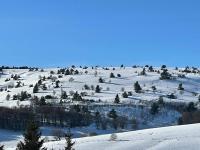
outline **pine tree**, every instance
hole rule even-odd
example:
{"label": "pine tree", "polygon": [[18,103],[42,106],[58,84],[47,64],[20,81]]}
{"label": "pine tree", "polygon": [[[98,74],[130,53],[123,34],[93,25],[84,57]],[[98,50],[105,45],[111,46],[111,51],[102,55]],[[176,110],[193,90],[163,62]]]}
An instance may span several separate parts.
{"label": "pine tree", "polygon": [[33,89],[33,93],[38,93],[39,90],[38,85],[37,83],[36,83]]}
{"label": "pine tree", "polygon": [[0,145],[0,150],[4,150],[4,145]]}
{"label": "pine tree", "polygon": [[17,145],[17,149],[15,150],[47,150],[46,148],[42,148],[43,142],[44,144],[44,139],[41,139],[40,141],[41,135],[41,131],[40,133],[38,125],[34,122],[30,122],[30,123],[27,128],[26,131],[23,136],[24,136],[24,142],[20,141],[21,142]]}
{"label": "pine tree", "polygon": [[120,99],[118,93],[115,98],[114,104],[115,102],[116,104],[120,103]]}
{"label": "pine tree", "polygon": [[99,85],[97,85],[95,91],[96,93],[100,93],[101,91],[101,89]]}
{"label": "pine tree", "polygon": [[139,81],[135,82],[134,87],[136,93],[140,93],[142,89],[138,82]]}
{"label": "pine tree", "polygon": [[73,146],[75,143],[76,142],[72,142],[72,136],[73,136],[70,131],[70,129],[66,135],[65,134],[66,145],[65,150],[74,150],[73,147]]}
{"label": "pine tree", "polygon": [[114,72],[113,74],[111,71],[110,76],[110,78],[115,78]]}

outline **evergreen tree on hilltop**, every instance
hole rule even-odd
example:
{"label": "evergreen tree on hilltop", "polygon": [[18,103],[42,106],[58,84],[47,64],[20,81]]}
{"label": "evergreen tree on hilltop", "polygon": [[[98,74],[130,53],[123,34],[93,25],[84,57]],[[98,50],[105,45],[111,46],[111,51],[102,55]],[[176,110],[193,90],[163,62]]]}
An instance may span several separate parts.
{"label": "evergreen tree on hilltop", "polygon": [[139,81],[135,82],[134,87],[136,93],[140,93],[142,89],[139,83],[137,82]]}
{"label": "evergreen tree on hilltop", "polygon": [[41,139],[40,141],[41,135],[41,131],[40,133],[38,125],[34,122],[31,122],[28,126],[26,130],[26,131],[23,136],[24,136],[24,142],[20,141],[21,142],[17,145],[17,149],[15,150],[47,150],[46,148],[42,148],[43,142],[44,144],[44,139]]}
{"label": "evergreen tree on hilltop", "polygon": [[65,150],[74,150],[73,146],[75,143],[76,142],[72,142],[72,136],[73,136],[70,131],[70,129],[66,135],[65,134],[66,145]]}
{"label": "evergreen tree on hilltop", "polygon": [[114,103],[118,104],[119,102],[120,104],[120,99],[118,93],[115,98]]}

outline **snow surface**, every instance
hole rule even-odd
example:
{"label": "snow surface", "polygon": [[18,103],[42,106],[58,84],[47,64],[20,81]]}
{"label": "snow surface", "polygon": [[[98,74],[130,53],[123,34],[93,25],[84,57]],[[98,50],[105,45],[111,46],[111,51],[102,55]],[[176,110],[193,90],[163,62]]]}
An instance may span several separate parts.
{"label": "snow surface", "polygon": [[[110,135],[103,135],[94,137],[90,137],[74,139],[72,140],[75,141],[75,147],[74,145],[75,150],[199,150],[200,144],[200,124],[194,124],[192,125],[174,126],[168,127],[149,129],[129,132],[119,133],[117,135],[117,140],[113,141],[110,140]],[[16,134],[12,134],[7,131],[0,131],[0,139],[1,143],[5,145],[6,150],[14,150],[18,140],[13,140]],[[65,140],[62,140],[58,142],[48,142],[43,145],[49,149],[63,150],[65,144]],[[3,142],[2,143],[2,139],[6,139],[11,141]]]}
{"label": "snow surface", "polygon": [[[200,146],[200,124],[193,124],[195,125],[176,126],[160,128],[150,129],[143,130],[117,134],[117,138],[118,137],[116,141],[110,141],[110,135],[106,135],[94,137],[90,137],[78,139],[73,139],[76,143],[75,148],[77,150],[199,150]],[[65,141],[60,141],[62,142],[53,142],[47,143],[44,145],[49,148],[62,149],[65,143]]]}
{"label": "snow surface", "polygon": [[[43,82],[49,88],[45,91],[40,90],[40,92],[33,95],[40,96],[53,95],[53,91],[56,91],[56,96],[60,96],[62,90],[67,92],[69,94],[70,91],[86,92],[89,94],[83,98],[98,101],[100,98],[102,102],[109,103],[113,103],[116,94],[120,94],[120,98],[122,103],[135,103],[139,101],[153,101],[157,99],[161,96],[173,93],[177,96],[177,99],[170,99],[166,98],[163,100],[168,101],[184,102],[187,103],[192,101],[195,102],[199,101],[197,97],[200,92],[200,74],[185,74],[187,78],[178,78],[177,75],[181,73],[176,70],[172,68],[168,68],[170,73],[177,78],[174,80],[160,80],[160,74],[153,72],[145,72],[148,74],[144,76],[138,74],[142,71],[142,67],[136,68],[126,67],[125,69],[117,67],[113,71],[111,66],[108,71],[101,68],[94,69],[90,68],[87,69],[77,68],[81,74],[77,75],[69,75],[67,76],[63,75],[63,78],[58,78],[57,74],[52,75],[60,80],[62,88],[54,88],[51,80],[47,80]],[[30,101],[25,101],[21,102],[17,100],[13,100],[7,101],[6,98],[7,94],[11,94],[11,99],[14,94],[18,94],[22,91],[26,91],[31,94],[33,93],[33,88],[28,86],[31,84],[35,85],[38,81],[39,77],[48,76],[52,70],[57,73],[58,68],[53,68],[51,69],[44,69],[44,72],[36,71],[32,71],[30,72],[26,69],[8,69],[3,71],[5,75],[1,75],[0,80],[0,88],[7,88],[8,85],[16,85],[18,81],[11,80],[5,83],[5,79],[10,78],[11,74],[16,74],[21,76],[21,81],[25,85],[22,87],[9,89],[9,92],[6,91],[0,92],[0,106],[10,107],[19,106],[30,105]],[[96,85],[100,85],[102,89],[102,93],[96,93],[91,90],[84,90],[83,88],[85,84],[96,87]],[[134,92],[134,85],[137,80],[145,93],[139,94]],[[125,91],[129,92],[129,91],[133,92],[133,96],[126,99],[121,97],[123,87]],[[185,89],[184,93],[177,90],[179,83],[183,83],[183,86]],[[110,73],[113,72],[117,77],[117,74],[121,74],[121,77],[114,78],[110,78]],[[105,83],[98,83],[100,76],[105,80]],[[152,89],[151,86],[156,86],[157,89],[155,93]],[[75,78],[73,82],[68,82],[71,77]],[[194,92],[198,94],[194,97]],[[86,75],[85,71],[89,71]],[[95,72],[97,72],[97,76],[95,76]]]}
{"label": "snow surface", "polygon": [[[31,94],[37,96],[54,95],[52,91],[56,91],[55,96],[58,96],[57,100],[53,100],[53,102],[59,102],[61,93],[61,91],[66,91],[68,95],[71,91],[86,92],[89,94],[83,97],[84,99],[88,99],[96,101],[98,105],[103,105],[112,104],[117,93],[120,97],[121,105],[126,104],[132,104],[136,105],[136,108],[116,108],[117,111],[123,115],[131,115],[139,118],[143,113],[140,109],[137,108],[138,103],[152,102],[158,100],[159,96],[161,96],[173,93],[177,96],[177,99],[170,99],[165,97],[163,101],[170,102],[186,103],[193,102],[197,103],[200,90],[200,74],[185,74],[186,78],[179,78],[177,74],[183,74],[172,68],[168,68],[169,72],[177,79],[173,80],[160,80],[160,74],[153,72],[147,72],[146,76],[137,75],[142,71],[143,67],[135,68],[128,67],[124,68],[115,67],[113,71],[111,66],[108,71],[101,68],[93,69],[91,67],[87,69],[77,68],[82,74],[76,75],[71,75],[67,76],[63,75],[63,78],[58,78],[57,74],[52,75],[62,82],[61,83],[62,88],[54,88],[54,85],[50,79],[43,82],[49,88],[45,91],[40,89],[39,93],[33,94],[33,88],[28,86],[31,84],[35,85],[38,81],[40,77],[49,76],[51,69],[57,73],[58,68],[54,68],[44,69],[44,72],[34,71],[29,72],[27,69],[10,69],[4,70],[4,75],[1,75],[0,80],[0,88],[6,88],[10,85],[16,85],[17,81],[11,80],[5,83],[5,79],[10,78],[11,74],[16,74],[21,76],[21,81],[25,85],[18,88],[8,88],[9,92],[7,91],[0,92],[0,106],[11,107],[16,107],[30,105],[30,100],[21,101],[17,100],[12,100],[12,96],[21,92],[22,91],[26,91]],[[158,149],[163,150],[175,149],[179,150],[186,149],[195,150],[200,148],[200,124],[195,125],[179,126],[144,130],[124,133],[118,133],[118,141],[109,141],[110,135],[106,135],[76,139],[75,150],[97,150],[99,149],[104,150],[141,150],[145,149],[154,150]],[[180,114],[174,111],[166,110],[163,109],[157,117],[151,119],[147,127],[157,127],[169,125],[175,123]],[[5,144],[6,150],[15,149],[18,141],[22,139],[22,135],[20,132],[16,132],[4,130],[0,130],[0,144]],[[50,142],[44,144],[47,148],[62,149],[66,141],[61,141],[59,142]],[[99,85],[103,88],[101,93],[96,93],[92,90],[87,90],[83,89],[85,84],[94,86]],[[134,84],[137,80],[143,89],[143,93],[134,93]],[[122,91],[123,87],[127,92],[132,91],[133,95],[126,99],[121,97]],[[106,113],[113,107],[101,107],[102,113]],[[183,83],[183,87],[185,88],[184,92],[180,92],[177,88],[178,88],[179,83]],[[121,77],[114,78],[110,78],[110,73],[113,72],[116,76],[121,73]],[[105,81],[105,83],[99,83],[98,81],[101,76]],[[100,133],[102,131],[94,131],[99,134],[110,133],[112,132],[107,131]],[[7,93],[11,95],[11,100],[6,100]],[[71,77],[75,78],[73,82],[68,82]],[[153,91],[151,86],[156,86],[157,90]],[[85,133],[85,128],[77,130]],[[93,131],[91,127],[88,127],[88,131]],[[44,131],[49,130],[46,127]],[[89,73],[85,73],[86,69]],[[96,71],[98,75],[94,75]],[[99,99],[101,99],[101,103],[99,103]],[[50,136],[45,134],[44,134],[44,136]]]}

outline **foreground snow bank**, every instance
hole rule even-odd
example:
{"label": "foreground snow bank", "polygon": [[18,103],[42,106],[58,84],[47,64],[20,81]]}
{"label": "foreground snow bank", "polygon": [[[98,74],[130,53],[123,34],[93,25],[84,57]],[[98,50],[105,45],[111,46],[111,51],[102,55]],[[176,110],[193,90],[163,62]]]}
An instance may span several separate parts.
{"label": "foreground snow bank", "polygon": [[[199,150],[200,146],[200,124],[192,124],[194,125],[177,126],[160,128],[150,129],[138,131],[122,133],[117,134],[117,138],[118,137],[116,141],[110,141],[110,135],[106,135],[94,137],[90,137],[77,139],[74,139],[76,143],[75,148],[77,150],[130,150],[134,150],[132,149],[139,150],[174,150]],[[65,140],[58,142],[49,142],[44,145],[50,149],[52,148],[57,149],[62,149],[65,144]]]}

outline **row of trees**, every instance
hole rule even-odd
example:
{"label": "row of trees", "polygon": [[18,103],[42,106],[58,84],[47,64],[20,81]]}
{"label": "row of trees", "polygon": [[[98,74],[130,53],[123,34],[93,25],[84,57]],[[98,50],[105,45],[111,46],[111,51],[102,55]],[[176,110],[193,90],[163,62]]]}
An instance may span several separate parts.
{"label": "row of trees", "polygon": [[5,129],[18,130],[22,130],[27,126],[27,122],[30,120],[34,120],[39,123],[37,124],[44,125],[48,125],[64,127],[74,127],[87,126],[91,124],[93,120],[93,116],[91,114],[85,107],[76,109],[76,107],[70,108],[70,111],[66,111],[64,107],[56,106],[50,106],[46,105],[44,106],[39,106],[33,109],[34,108],[10,108],[0,107],[0,128]]}

